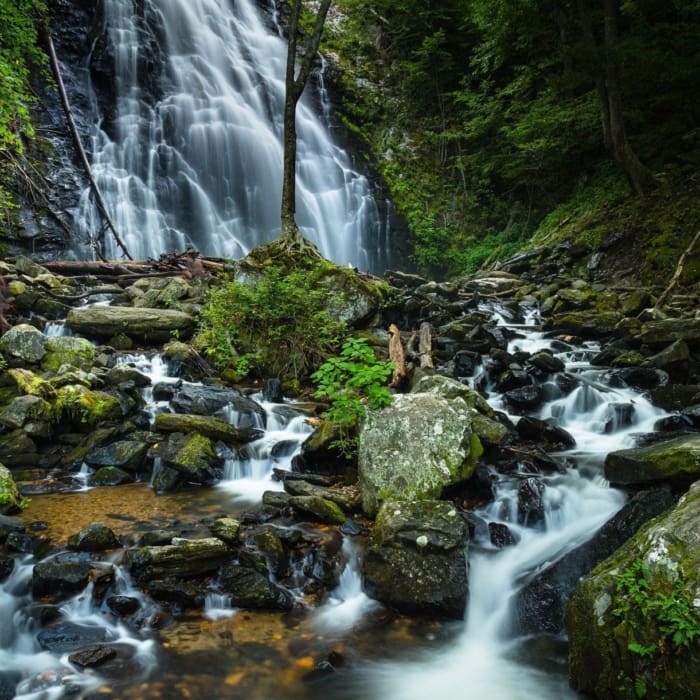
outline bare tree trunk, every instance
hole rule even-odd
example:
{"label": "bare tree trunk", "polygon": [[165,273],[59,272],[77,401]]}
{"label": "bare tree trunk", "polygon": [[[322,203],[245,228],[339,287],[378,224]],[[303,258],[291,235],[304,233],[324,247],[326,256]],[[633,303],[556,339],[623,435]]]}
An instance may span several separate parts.
{"label": "bare tree trunk", "polygon": [[316,16],[314,29],[307,39],[304,54],[300,62],[298,73],[296,73],[297,41],[300,16],[304,0],[292,0],[291,7],[285,85],[283,186],[281,208],[281,230],[280,239],[287,245],[298,247],[312,246],[303,239],[295,220],[296,202],[296,107],[306,85],[320,43],[326,16],[332,0],[321,0]]}

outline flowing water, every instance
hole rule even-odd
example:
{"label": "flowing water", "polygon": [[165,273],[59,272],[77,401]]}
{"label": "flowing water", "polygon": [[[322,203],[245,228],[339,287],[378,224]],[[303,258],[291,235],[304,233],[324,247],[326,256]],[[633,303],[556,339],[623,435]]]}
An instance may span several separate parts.
{"label": "flowing water", "polygon": [[[206,255],[239,258],[257,244],[272,240],[279,234],[283,152],[282,141],[286,44],[274,22],[274,1],[266,17],[253,0],[104,0],[106,36],[114,59],[115,113],[102,119],[92,138],[93,171],[118,230],[133,257],[145,258],[191,247]],[[305,236],[316,244],[327,258],[379,274],[392,264],[393,246],[388,203],[378,203],[368,179],[354,168],[349,155],[336,143],[329,117],[330,108],[322,81],[311,79],[297,110],[298,149],[297,172],[297,221]],[[83,241],[96,237],[102,225],[88,189],[83,193],[77,218]],[[120,252],[110,234],[104,235],[105,256],[118,259]]]}
{"label": "flowing water", "polygon": [[[228,599],[212,588],[206,599],[205,610],[188,613],[159,630],[157,606],[143,599],[141,625],[128,629],[91,598],[89,589],[59,607],[60,621],[97,629],[104,638],[131,648],[131,681],[118,681],[113,692],[105,689],[110,679],[79,672],[64,656],[41,650],[36,639],[38,621],[29,590],[33,558],[18,559],[12,576],[0,585],[0,613],[5,623],[0,632],[0,682],[5,676],[20,677],[19,698],[58,698],[65,687],[80,687],[79,694],[101,686],[101,697],[145,698],[190,696],[232,698],[244,696],[258,700],[314,700],[330,696],[351,700],[453,700],[456,696],[469,700],[573,699],[578,696],[568,688],[564,639],[543,635],[522,637],[514,630],[513,597],[533,573],[588,539],[624,502],[623,493],[609,487],[601,475],[603,458],[609,451],[629,446],[635,432],[649,432],[662,413],[631,389],[610,386],[608,373],[587,364],[596,346],[568,347],[557,343],[557,355],[567,363],[566,374],[577,385],[565,395],[554,382],[546,386],[548,397],[538,416],[553,421],[576,437],[576,447],[558,456],[567,468],[537,477],[544,483],[545,523],[530,527],[517,523],[517,489],[527,469],[499,475],[494,500],[476,512],[484,521],[507,524],[517,543],[500,550],[479,537],[470,543],[469,565],[470,596],[464,624],[413,621],[387,614],[363,593],[360,573],[361,539],[344,538],[343,557],[347,563],[336,588],[321,607],[295,619],[281,614],[233,610]],[[193,490],[157,497],[146,483],[34,497],[24,521],[47,520],[52,541],[60,542],[92,521],[106,522],[127,542],[134,542],[143,530],[196,522],[223,512],[235,515],[257,503],[263,490],[280,487],[271,480],[273,468],[286,469],[309,431],[303,408],[290,402],[270,403],[253,394],[262,411],[253,413],[227,408],[223,414],[230,423],[264,428],[265,435],[227,458],[224,478],[216,488]],[[131,355],[121,358],[161,384],[179,382],[159,355]],[[319,655],[337,653],[350,662],[337,673],[304,682]],[[533,352],[553,344],[533,326],[525,326],[508,349]],[[114,594],[144,598],[117,565]],[[167,402],[154,401],[152,387],[143,391],[147,416],[168,409]],[[302,566],[293,593],[304,605]],[[505,407],[501,397],[492,392],[489,401],[498,409]],[[204,525],[201,532],[187,532],[187,537],[206,536]]]}

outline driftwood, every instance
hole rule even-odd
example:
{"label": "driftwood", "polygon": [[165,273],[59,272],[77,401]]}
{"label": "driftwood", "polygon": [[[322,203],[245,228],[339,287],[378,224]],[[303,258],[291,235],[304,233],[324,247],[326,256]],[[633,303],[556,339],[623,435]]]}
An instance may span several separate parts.
{"label": "driftwood", "polygon": [[224,270],[224,262],[218,258],[201,258],[195,250],[161,256],[158,260],[106,261],[78,260],[49,260],[41,263],[45,268],[54,273],[69,277],[90,276],[120,284],[126,284],[143,277],[163,277],[175,275],[182,275],[186,277],[198,277],[210,272],[220,272]]}
{"label": "driftwood", "polygon": [[423,322],[420,327],[419,336],[419,347],[418,351],[420,367],[423,368],[434,368],[434,365],[432,357],[432,343],[431,328],[429,322]]}
{"label": "driftwood", "polygon": [[688,257],[692,254],[693,250],[700,239],[700,229],[698,231],[687,248],[680,257],[677,264],[675,272],[668,285],[656,302],[654,308],[659,309],[666,301],[677,284],[683,272],[684,267]]}
{"label": "driftwood", "polygon": [[399,330],[395,324],[391,324],[389,328],[390,339],[389,342],[389,360],[393,362],[395,366],[392,375],[392,379],[390,383],[390,387],[397,387],[404,381],[408,373],[406,363],[405,354]]}
{"label": "driftwood", "polygon": [[[65,113],[67,122],[82,164],[86,174],[98,208],[107,226],[111,231],[118,245],[128,260],[133,259],[120,236],[108,211],[100,190],[93,176],[91,166],[83,146],[82,141],[73,117],[71,108],[62,78],[61,70],[50,33],[47,26],[44,31],[44,37],[48,50],[51,68],[56,82],[62,106]],[[93,246],[97,251],[97,247]]]}

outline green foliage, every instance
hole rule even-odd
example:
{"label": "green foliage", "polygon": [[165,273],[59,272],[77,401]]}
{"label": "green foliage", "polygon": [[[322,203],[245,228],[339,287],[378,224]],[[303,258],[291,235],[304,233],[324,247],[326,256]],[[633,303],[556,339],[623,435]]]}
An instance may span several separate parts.
{"label": "green foliage", "polygon": [[[598,177],[601,194],[611,180],[602,163],[613,163],[603,144],[596,83],[603,54],[593,51],[585,39],[576,4],[550,0],[447,0],[443,2],[338,0],[339,21],[327,29],[328,40],[342,67],[344,123],[367,141],[399,211],[405,216],[413,239],[415,261],[426,274],[456,274],[512,252],[534,233],[550,227],[541,220],[571,200],[579,212],[586,186]],[[696,2],[623,2],[619,18],[620,76],[628,137],[644,162],[658,172],[676,159],[688,159],[697,131],[698,116],[695,86],[700,82],[700,5]],[[601,3],[591,3],[593,30],[600,44],[603,24]],[[630,197],[618,172],[615,178],[615,193]]]}
{"label": "green foliage", "polygon": [[[691,596],[687,593],[685,579],[679,573],[673,582],[668,582],[661,573],[654,574],[641,559],[636,559],[616,577],[616,589],[621,603],[611,612],[626,623],[633,636],[643,636],[642,626],[647,629],[652,626],[655,631],[652,640],[639,641],[635,639],[628,644],[628,649],[639,658],[640,662],[634,681],[635,694],[639,697],[646,697],[648,684],[650,680],[657,690],[663,690],[663,678],[661,672],[665,655],[676,654],[682,648],[689,649],[695,640],[700,638],[700,623]],[[642,623],[635,622],[635,616],[641,616]]]}
{"label": "green foliage", "polygon": [[219,369],[232,368],[240,379],[254,371],[263,376],[275,376],[285,379],[303,379],[336,350],[345,331],[344,324],[332,320],[326,311],[329,292],[315,281],[314,275],[304,270],[285,271],[282,267],[269,265],[251,281],[241,282],[231,279],[224,280],[217,286],[209,290],[200,318],[200,328],[194,343]]}
{"label": "green foliage", "polygon": [[339,446],[344,452],[349,450],[355,445],[350,436],[360,418],[364,416],[366,408],[378,409],[391,404],[392,395],[386,385],[394,367],[394,362],[378,360],[374,352],[365,339],[350,337],[344,343],[339,356],[328,358],[311,377],[317,388],[314,397],[330,400],[330,408],[322,415],[337,427],[342,435]]}

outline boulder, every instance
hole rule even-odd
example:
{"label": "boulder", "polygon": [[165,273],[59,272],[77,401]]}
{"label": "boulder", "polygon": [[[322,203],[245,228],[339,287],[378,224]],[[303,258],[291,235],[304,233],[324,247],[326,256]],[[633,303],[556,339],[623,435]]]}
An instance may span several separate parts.
{"label": "boulder", "polygon": [[93,644],[107,641],[110,637],[107,628],[94,625],[82,625],[68,621],[61,621],[50,625],[41,630],[37,635],[37,640],[41,648],[49,651],[62,653],[75,651]]}
{"label": "boulder", "polygon": [[220,419],[211,416],[180,414],[160,413],[155,416],[155,430],[162,432],[198,433],[212,440],[235,444],[244,444],[258,439],[265,434],[262,430],[251,428],[237,428]]}
{"label": "boulder", "polygon": [[467,536],[466,525],[451,503],[423,500],[419,501],[387,501],[381,507],[371,534],[362,570],[365,591],[370,596],[398,610],[411,614],[436,616],[455,619],[463,619],[468,592],[466,550]]}
{"label": "boulder", "polygon": [[93,566],[87,561],[70,560],[64,561],[56,559],[47,560],[34,565],[32,577],[32,591],[35,596],[49,596],[54,600],[63,600],[84,589],[90,580],[90,576]]}
{"label": "boulder", "polygon": [[103,422],[116,421],[120,420],[123,415],[122,405],[118,398],[110,393],[91,390],[80,384],[71,384],[59,388],[56,392],[54,407],[56,413],[61,419],[69,421],[75,426],[88,427],[93,427]]}
{"label": "boulder", "polygon": [[700,531],[697,526],[700,516],[700,482],[695,482],[674,508],[646,524],[628,542],[581,580],[570,597],[566,609],[566,626],[569,637],[569,666],[572,685],[587,695],[614,700],[632,700],[638,697],[655,699],[700,697],[700,677],[697,672],[700,662],[700,613],[697,602],[697,592],[700,588]]}
{"label": "boulder", "polygon": [[645,446],[611,452],[606,457],[604,470],[606,478],[616,485],[638,485],[664,481],[683,486],[700,477],[700,435],[688,434],[669,440]]}
{"label": "boulder", "polygon": [[171,400],[171,408],[178,413],[210,416],[227,410],[234,420],[230,421],[240,428],[257,428],[264,427],[266,422],[266,414],[264,408],[254,401],[242,395],[238,390],[222,386],[212,385],[196,385],[184,384]]}
{"label": "boulder", "polygon": [[556,315],[546,320],[543,326],[544,330],[556,330],[583,337],[597,339],[614,334],[616,325],[623,318],[621,313],[616,311],[600,311],[586,310],[584,311],[573,311]]}
{"label": "boulder", "polygon": [[41,421],[50,417],[51,411],[51,406],[49,403],[38,396],[26,395],[14,398],[9,405],[3,407],[0,411],[0,423],[5,426],[11,429],[23,428],[29,422]]}
{"label": "boulder", "polygon": [[209,525],[209,529],[212,535],[230,545],[235,545],[239,542],[240,523],[238,520],[227,517],[219,517]]}
{"label": "boulder", "polygon": [[67,336],[54,336],[46,338],[46,353],[41,362],[42,371],[51,372],[57,372],[61,366],[66,365],[86,371],[90,370],[94,362],[95,354],[95,347],[91,342],[83,338]]}
{"label": "boulder", "polygon": [[471,409],[461,396],[451,399],[429,393],[414,393],[395,396],[392,405],[381,410],[369,411],[360,429],[358,459],[359,481],[363,510],[370,516],[375,514],[383,500],[399,500],[433,499],[440,496],[444,488],[464,481],[472,475],[483,449],[478,437],[471,431]]}
{"label": "boulder", "polygon": [[94,448],[87,453],[84,460],[90,467],[97,468],[110,466],[119,468],[132,474],[140,471],[144,465],[150,444],[136,440],[120,440],[104,446]]}
{"label": "boulder", "polygon": [[117,467],[111,466],[105,466],[97,469],[93,475],[88,479],[91,486],[116,486],[134,482],[133,475]]}
{"label": "boulder", "polygon": [[329,524],[340,524],[344,523],[347,517],[346,515],[338,504],[328,499],[313,495],[301,495],[289,497],[289,505],[318,521]]}
{"label": "boulder", "polygon": [[10,432],[0,435],[0,461],[10,468],[25,466],[35,466],[38,459],[37,452],[37,447],[33,440],[21,429],[17,429]]}
{"label": "boulder", "polygon": [[184,434],[180,433],[171,433],[167,440],[160,444],[156,450],[166,466],[176,470],[185,480],[201,484],[209,484],[221,478],[222,474],[223,459],[215,451],[210,439],[197,433]]}
{"label": "boulder", "polygon": [[11,328],[0,337],[0,351],[11,357],[22,361],[29,364],[39,363],[46,353],[46,343],[47,339],[45,335],[33,326],[28,324],[20,324]]}
{"label": "boulder", "polygon": [[223,593],[229,594],[232,606],[250,609],[291,610],[294,605],[294,600],[291,593],[271,582],[262,574],[254,569],[235,564],[229,564],[221,568],[219,579],[219,585]]}
{"label": "boulder", "polygon": [[96,522],[89,525],[78,533],[70,537],[67,544],[70,549],[85,552],[97,552],[122,547],[113,531],[104,524]]}
{"label": "boulder", "polygon": [[566,600],[580,578],[591,571],[595,566],[611,555],[634,534],[642,525],[674,505],[675,501],[669,489],[656,489],[638,493],[598,530],[589,541],[573,549],[558,560],[537,573],[517,594],[515,602],[515,612],[519,631],[525,634],[545,633],[560,634],[564,628],[564,612]]}
{"label": "boulder", "polygon": [[87,337],[107,339],[121,334],[150,341],[167,341],[172,333],[176,333],[182,338],[190,336],[195,328],[194,318],[188,313],[171,309],[140,308],[104,305],[73,308],[68,314],[66,323],[71,330]]}
{"label": "boulder", "polygon": [[689,348],[700,347],[700,319],[679,318],[650,321],[641,325],[640,338],[643,343],[654,349],[661,349],[677,341],[683,341]]}
{"label": "boulder", "polygon": [[20,494],[10,470],[2,464],[0,464],[0,515],[4,516],[11,515],[20,512],[27,502]]}
{"label": "boulder", "polygon": [[194,540],[174,538],[172,544],[160,546],[146,546],[127,550],[125,557],[125,564],[130,572],[137,580],[141,581],[171,576],[187,577],[201,575],[215,570],[232,554],[229,546],[218,538],[207,538]]}

